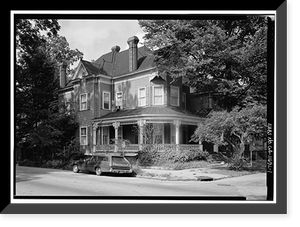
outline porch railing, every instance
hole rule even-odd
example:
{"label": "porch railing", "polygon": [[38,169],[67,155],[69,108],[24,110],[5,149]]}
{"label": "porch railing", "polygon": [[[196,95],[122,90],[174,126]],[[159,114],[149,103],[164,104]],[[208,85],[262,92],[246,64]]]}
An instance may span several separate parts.
{"label": "porch railing", "polygon": [[[118,151],[131,152],[137,152],[141,149],[139,148],[143,148],[147,146],[152,146],[160,152],[163,152],[168,149],[174,149],[178,148],[180,150],[187,150],[198,149],[200,148],[199,144],[155,144],[150,144],[152,145],[147,144],[143,145],[135,144],[130,144],[125,147],[118,147]],[[108,145],[96,145],[96,152],[110,152],[115,151],[115,146],[114,144],[110,144]]]}

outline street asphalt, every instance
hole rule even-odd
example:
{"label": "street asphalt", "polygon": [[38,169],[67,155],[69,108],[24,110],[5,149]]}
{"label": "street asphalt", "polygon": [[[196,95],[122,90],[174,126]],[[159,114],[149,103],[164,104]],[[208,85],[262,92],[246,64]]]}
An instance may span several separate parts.
{"label": "street asphalt", "polygon": [[[254,174],[231,178],[224,178],[224,176],[214,175],[206,171],[205,175],[214,178],[213,181],[199,181],[199,176],[204,176],[203,172],[196,170],[198,169],[181,171],[147,169],[142,171],[150,173],[145,175],[147,177],[151,176],[151,171],[153,177],[149,179],[140,177],[132,177],[106,174],[108,175],[97,176],[93,173],[73,173],[72,171],[42,168],[20,166],[16,166],[16,196],[110,196],[177,196],[186,197],[205,196],[244,196],[248,200],[265,201],[267,192],[266,181],[266,174]],[[180,175],[181,179],[173,180]]]}

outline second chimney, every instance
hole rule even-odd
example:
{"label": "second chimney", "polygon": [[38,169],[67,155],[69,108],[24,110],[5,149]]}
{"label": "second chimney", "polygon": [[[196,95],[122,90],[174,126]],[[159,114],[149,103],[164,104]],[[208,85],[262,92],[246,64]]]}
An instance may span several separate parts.
{"label": "second chimney", "polygon": [[139,41],[138,37],[134,36],[131,36],[127,41],[127,42],[129,46],[129,72],[131,72],[137,69],[138,54],[137,45]]}

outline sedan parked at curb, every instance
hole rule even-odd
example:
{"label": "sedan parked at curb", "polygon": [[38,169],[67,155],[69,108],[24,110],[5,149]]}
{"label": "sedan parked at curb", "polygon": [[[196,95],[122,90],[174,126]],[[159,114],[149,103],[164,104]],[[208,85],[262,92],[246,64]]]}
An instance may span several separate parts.
{"label": "sedan parked at curb", "polygon": [[112,154],[104,154],[102,155],[86,155],[82,158],[80,160],[74,161],[73,166],[73,171],[74,173],[78,173],[79,171],[88,172],[94,172],[99,176],[103,173],[111,173],[128,174],[132,174],[133,172],[132,167],[128,160],[124,157],[122,155]]}

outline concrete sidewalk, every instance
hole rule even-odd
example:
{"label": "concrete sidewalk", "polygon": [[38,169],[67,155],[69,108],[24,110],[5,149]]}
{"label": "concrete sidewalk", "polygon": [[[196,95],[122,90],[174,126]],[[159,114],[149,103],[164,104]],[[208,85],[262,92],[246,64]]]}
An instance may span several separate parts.
{"label": "concrete sidewalk", "polygon": [[215,173],[217,170],[209,168],[198,168],[179,170],[171,170],[152,167],[153,168],[144,168],[143,167],[142,172],[139,176],[139,177],[146,178],[158,179],[163,180],[184,181],[209,181],[222,179],[230,177],[229,176],[221,174]]}
{"label": "concrete sidewalk", "polygon": [[138,177],[144,178],[148,178],[167,181],[206,181],[202,183],[211,184],[217,187],[224,187],[224,192],[229,189],[236,191],[238,195],[245,196],[248,200],[261,201],[265,201],[267,196],[266,177],[266,173],[262,173],[250,174],[236,177],[232,177],[227,175],[219,174],[215,173],[216,169],[210,168],[200,168],[180,170],[170,170],[155,168],[148,169],[144,168],[141,173]]}

